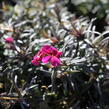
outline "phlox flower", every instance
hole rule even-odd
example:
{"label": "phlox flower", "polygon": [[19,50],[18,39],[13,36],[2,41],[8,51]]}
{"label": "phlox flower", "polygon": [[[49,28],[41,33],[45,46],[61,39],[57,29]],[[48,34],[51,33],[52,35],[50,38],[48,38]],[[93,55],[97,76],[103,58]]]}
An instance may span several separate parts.
{"label": "phlox flower", "polygon": [[63,53],[57,50],[57,49],[50,45],[46,45],[42,47],[37,54],[33,57],[32,64],[36,66],[37,66],[41,63],[40,62],[47,64],[47,63],[51,63],[51,65],[55,67],[61,65],[62,64],[60,58],[60,57],[62,54]]}

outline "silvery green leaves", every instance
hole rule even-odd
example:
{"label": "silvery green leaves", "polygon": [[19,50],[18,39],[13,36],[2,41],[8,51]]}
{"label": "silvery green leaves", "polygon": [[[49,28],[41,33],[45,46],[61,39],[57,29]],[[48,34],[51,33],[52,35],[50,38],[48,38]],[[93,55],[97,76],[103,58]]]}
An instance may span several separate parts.
{"label": "silvery green leaves", "polygon": [[[78,1],[68,0],[69,2],[61,0],[19,0],[13,11],[12,16],[8,19],[0,24],[0,57],[0,89],[4,90],[0,93],[1,95],[5,93],[10,97],[18,97],[21,107],[25,109],[25,104],[29,106],[33,109],[37,108],[43,109],[45,105],[47,109],[51,108],[58,109],[68,109],[72,108],[79,109],[96,109],[94,108],[104,109],[103,101],[103,97],[101,88],[105,83],[105,79],[108,79],[108,74],[109,64],[108,60],[109,56],[108,50],[109,38],[108,39],[109,32],[107,31],[101,32],[97,30],[96,22],[97,18],[89,19],[88,16],[84,17],[78,17],[77,11],[75,11],[74,7],[81,4],[83,2],[89,1],[85,0]],[[43,52],[37,53],[45,45],[52,46],[61,52],[57,53],[54,49],[52,54],[51,50],[44,49]],[[90,10],[92,5],[87,3],[83,3],[82,8],[85,13],[86,13]],[[69,12],[66,3],[69,3],[70,1],[74,4],[73,13]],[[4,40],[4,38],[11,36],[14,40],[13,44],[7,43]],[[19,102],[12,100],[7,101],[11,105],[16,108],[14,104]],[[37,54],[33,61],[33,63],[35,59],[36,66],[32,65],[31,61],[36,53]],[[93,9],[96,13],[100,6],[96,7],[97,7]],[[88,9],[84,10],[84,6],[87,4]],[[93,0],[89,0],[90,2],[94,2]],[[62,56],[59,55],[62,51]],[[57,67],[51,66],[51,64]],[[3,88],[1,84],[4,84]],[[41,63],[36,63],[39,61]]]}

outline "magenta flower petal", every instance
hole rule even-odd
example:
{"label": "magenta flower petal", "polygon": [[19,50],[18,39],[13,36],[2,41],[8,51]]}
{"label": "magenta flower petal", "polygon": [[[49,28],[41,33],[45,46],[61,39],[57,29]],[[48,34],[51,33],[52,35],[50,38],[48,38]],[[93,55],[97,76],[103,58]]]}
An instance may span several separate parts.
{"label": "magenta flower petal", "polygon": [[52,55],[56,55],[58,52],[58,50],[56,48],[52,47],[51,48]]}
{"label": "magenta flower petal", "polygon": [[31,62],[33,65],[38,66],[40,63],[37,61],[33,59]]}
{"label": "magenta flower petal", "polygon": [[46,53],[47,53],[47,54],[51,52],[50,48],[51,50],[51,46],[49,45],[45,45],[41,48],[41,52]]}
{"label": "magenta flower petal", "polygon": [[58,52],[56,56],[57,57],[59,58],[62,54],[62,52]]}
{"label": "magenta flower petal", "polygon": [[33,57],[33,60],[35,60],[39,61],[40,59],[40,57],[36,55]]}
{"label": "magenta flower petal", "polygon": [[13,43],[14,41],[13,37],[6,37],[8,38],[4,38],[5,42],[9,43]]}
{"label": "magenta flower petal", "polygon": [[61,63],[60,59],[56,58],[58,57],[53,56],[51,59],[51,64],[55,67],[60,65]]}
{"label": "magenta flower petal", "polygon": [[41,48],[44,49],[48,49],[52,47],[49,45],[45,45]]}
{"label": "magenta flower petal", "polygon": [[50,61],[51,57],[52,56],[45,56],[47,57],[43,57],[42,60],[43,63],[48,63]]}
{"label": "magenta flower petal", "polygon": [[34,65],[37,66],[39,65],[41,60],[40,57],[36,56],[34,56],[32,61],[30,62]]}
{"label": "magenta flower petal", "polygon": [[33,58],[34,60],[37,59],[37,55],[36,54]]}

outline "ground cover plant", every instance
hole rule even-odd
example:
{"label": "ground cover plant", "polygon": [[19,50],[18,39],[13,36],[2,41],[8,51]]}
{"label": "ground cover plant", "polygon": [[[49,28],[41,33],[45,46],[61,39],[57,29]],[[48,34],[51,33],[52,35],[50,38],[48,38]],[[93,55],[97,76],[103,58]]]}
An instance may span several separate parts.
{"label": "ground cover plant", "polygon": [[1,5],[0,16],[0,81],[0,109],[108,109],[109,107],[109,54],[109,38],[108,15],[109,10],[108,1],[98,0],[88,0],[84,1],[80,0],[64,0],[21,0],[17,1],[11,0],[2,0],[0,4]]}

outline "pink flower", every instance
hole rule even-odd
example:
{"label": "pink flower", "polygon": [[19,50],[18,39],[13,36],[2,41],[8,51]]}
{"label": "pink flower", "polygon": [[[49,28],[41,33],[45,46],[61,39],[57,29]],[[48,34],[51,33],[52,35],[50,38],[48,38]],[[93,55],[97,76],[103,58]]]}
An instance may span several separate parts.
{"label": "pink flower", "polygon": [[33,65],[38,66],[40,63],[40,58],[38,57],[34,57],[34,58],[31,62]]}
{"label": "pink flower", "polygon": [[5,42],[9,43],[13,43],[14,41],[13,37],[6,37],[8,38],[4,38]]}
{"label": "pink flower", "polygon": [[51,63],[53,67],[54,66],[55,67],[61,65],[62,64],[60,58],[60,57],[62,54],[63,53],[57,50],[57,49],[52,46],[48,45],[46,45],[42,47],[39,51],[34,57],[32,61],[32,64],[36,66],[40,64],[40,62],[47,64],[47,63]]}

